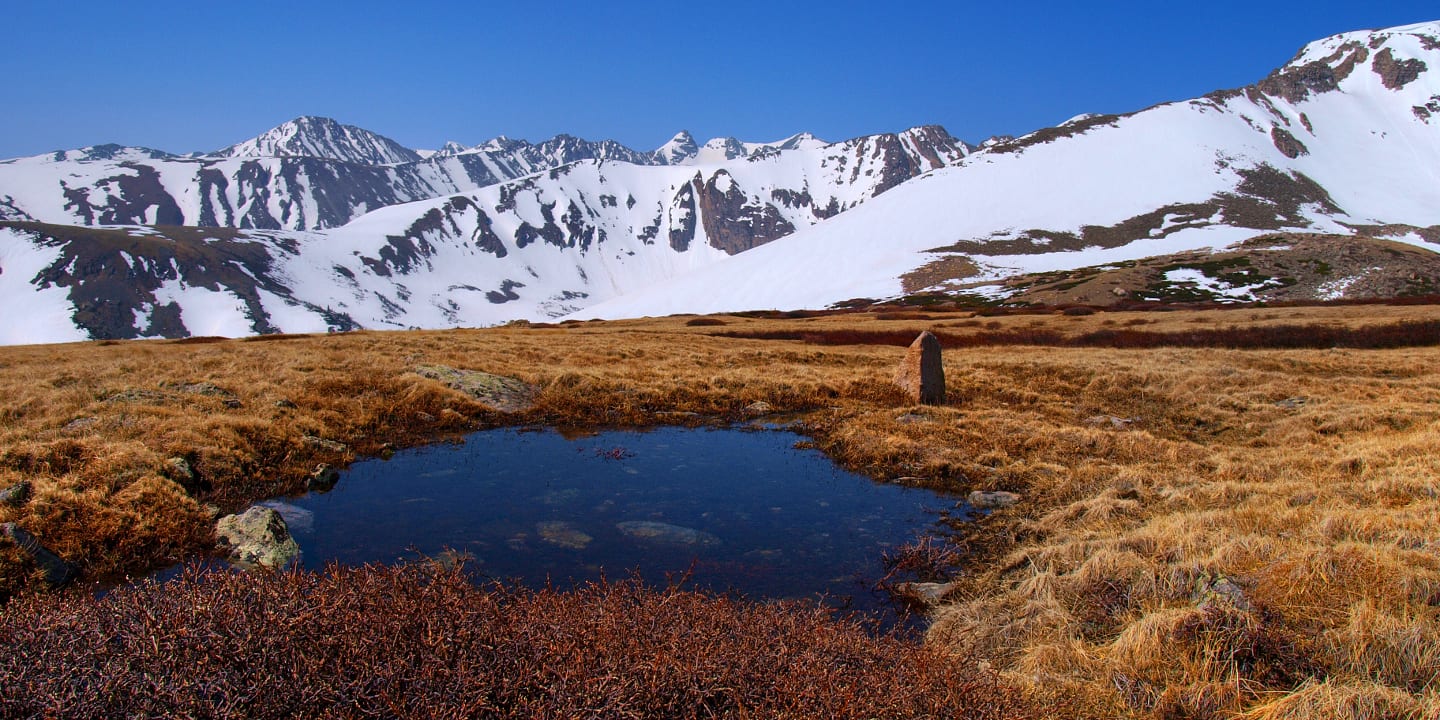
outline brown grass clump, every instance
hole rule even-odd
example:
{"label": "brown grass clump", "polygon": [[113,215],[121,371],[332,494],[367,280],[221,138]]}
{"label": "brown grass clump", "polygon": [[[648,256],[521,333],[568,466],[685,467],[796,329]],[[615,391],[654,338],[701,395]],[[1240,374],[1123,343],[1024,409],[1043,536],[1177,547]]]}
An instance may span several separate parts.
{"label": "brown grass clump", "polygon": [[[750,313],[725,316],[725,328],[688,325],[690,318],[414,333],[365,332],[261,342],[135,342],[0,349],[0,487],[27,478],[35,487],[28,504],[0,508],[0,522],[15,521],[91,577],[138,571],[206,548],[214,514],[300,487],[314,469],[480,427],[529,423],[582,427],[738,421],[760,400],[779,412],[805,411],[804,430],[831,458],[877,478],[958,491],[1005,490],[1021,495],[1020,504],[955,528],[966,561],[926,637],[935,648],[985,660],[1055,716],[1085,718],[1434,718],[1440,648],[1440,489],[1440,360],[1429,306],[1353,305],[1079,315],[996,313],[982,320],[882,319],[871,313]],[[945,353],[948,405],[913,407],[890,381],[903,348],[887,344],[820,344],[783,338],[888,338],[902,345],[931,327],[947,332],[1061,339],[1053,344],[956,346]],[[537,388],[533,409],[505,414],[412,371],[419,365],[443,365],[515,377]],[[0,545],[0,593],[30,586],[33,568]],[[1146,336],[1193,343],[1082,345],[1069,339],[1143,330]],[[1348,339],[1355,347],[1306,347],[1304,337]],[[1260,338],[1235,350],[1229,338]]]}
{"label": "brown grass clump", "polygon": [[857,624],[838,620],[814,605],[749,603],[677,589],[653,589],[636,582],[593,584],[568,592],[472,586],[461,571],[414,565],[260,575],[191,572],[176,582],[118,590],[102,599],[76,595],[57,604],[41,598],[14,601],[1,616],[0,715],[85,718],[127,716],[557,718],[561,717],[766,718],[962,717],[989,720],[1025,717],[1023,703],[995,674],[936,650],[892,637],[875,638]]}

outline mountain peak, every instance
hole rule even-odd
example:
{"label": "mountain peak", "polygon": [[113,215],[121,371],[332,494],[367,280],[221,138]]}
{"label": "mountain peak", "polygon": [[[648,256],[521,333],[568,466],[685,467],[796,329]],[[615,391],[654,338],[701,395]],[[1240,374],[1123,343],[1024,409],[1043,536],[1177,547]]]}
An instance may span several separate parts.
{"label": "mountain peak", "polygon": [[679,164],[693,157],[699,152],[699,148],[693,136],[686,130],[682,130],[677,133],[667,142],[655,150],[652,154],[656,161],[661,164]]}
{"label": "mountain peak", "polygon": [[359,127],[342,124],[332,118],[306,115],[284,123],[256,137],[213,153],[217,157],[313,157],[371,165],[386,165],[418,161],[421,155],[395,141]]}

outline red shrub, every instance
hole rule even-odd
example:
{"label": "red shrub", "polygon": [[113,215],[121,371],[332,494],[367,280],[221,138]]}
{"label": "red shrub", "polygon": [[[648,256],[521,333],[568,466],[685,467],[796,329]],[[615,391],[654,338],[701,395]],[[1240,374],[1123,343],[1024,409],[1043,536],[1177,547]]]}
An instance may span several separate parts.
{"label": "red shrub", "polygon": [[97,599],[83,594],[15,599],[0,615],[0,716],[461,717],[512,718],[579,717],[763,717],[767,718],[920,717],[1022,718],[1016,693],[974,665],[893,636],[874,637],[861,626],[811,604],[753,603],[688,591],[648,588],[635,581],[584,586],[572,591],[477,588],[460,571],[409,565],[398,568],[371,567],[268,575],[192,571],[168,585],[148,583]]}

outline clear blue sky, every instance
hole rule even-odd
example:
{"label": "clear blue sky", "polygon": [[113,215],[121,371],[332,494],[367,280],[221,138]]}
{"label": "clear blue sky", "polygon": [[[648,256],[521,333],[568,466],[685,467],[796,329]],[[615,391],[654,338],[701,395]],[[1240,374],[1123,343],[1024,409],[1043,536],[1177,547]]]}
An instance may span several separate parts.
{"label": "clear blue sky", "polygon": [[8,0],[0,53],[0,158],[108,142],[149,146],[177,152],[215,149],[247,138],[301,114],[325,115],[387,135],[411,147],[436,147],[449,138],[471,145],[500,134],[537,141],[562,132],[650,149],[685,128],[701,139],[723,135],[771,141],[805,129],[831,141],[936,122],[967,141],[1027,132],[1084,112],[1120,112],[1254,82],[1288,59],[1305,43],[1334,33],[1440,19],[1440,4],[1408,1],[1196,2],[777,2],[389,2],[147,0],[142,2]]}

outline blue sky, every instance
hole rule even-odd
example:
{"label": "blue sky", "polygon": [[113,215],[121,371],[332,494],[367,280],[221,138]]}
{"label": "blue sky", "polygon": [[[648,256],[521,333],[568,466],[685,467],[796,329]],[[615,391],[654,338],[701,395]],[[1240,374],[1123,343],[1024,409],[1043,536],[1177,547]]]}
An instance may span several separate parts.
{"label": "blue sky", "polygon": [[301,114],[325,115],[387,135],[411,147],[437,147],[449,138],[471,145],[499,134],[537,141],[562,132],[650,149],[686,128],[701,140],[722,134],[763,142],[806,130],[830,141],[936,122],[967,141],[1027,132],[1084,112],[1121,112],[1255,82],[1311,40],[1344,31],[1440,19],[1440,9],[1431,2],[1090,2],[705,2],[324,2],[115,2],[10,0],[0,60],[5,110],[0,116],[0,158],[108,142],[149,146],[177,152],[222,148]]}

